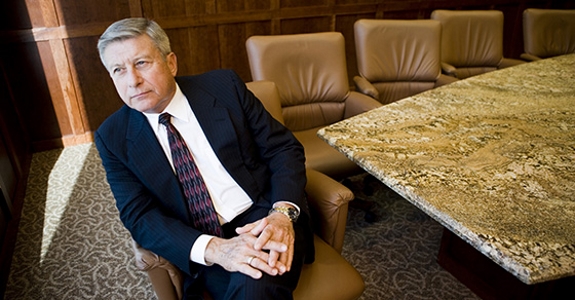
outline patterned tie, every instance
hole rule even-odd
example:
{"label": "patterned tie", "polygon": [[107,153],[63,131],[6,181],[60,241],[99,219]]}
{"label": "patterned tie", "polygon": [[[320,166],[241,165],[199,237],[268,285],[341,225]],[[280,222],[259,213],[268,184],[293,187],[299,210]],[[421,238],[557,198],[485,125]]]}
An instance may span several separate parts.
{"label": "patterned tie", "polygon": [[221,237],[223,237],[223,233],[216,213],[213,204],[202,177],[185,142],[178,131],[171,123],[171,115],[167,113],[162,113],[159,117],[159,123],[165,125],[167,130],[169,143],[174,167],[179,180],[183,188],[186,197],[188,201],[188,205],[193,221],[195,228],[209,234]]}

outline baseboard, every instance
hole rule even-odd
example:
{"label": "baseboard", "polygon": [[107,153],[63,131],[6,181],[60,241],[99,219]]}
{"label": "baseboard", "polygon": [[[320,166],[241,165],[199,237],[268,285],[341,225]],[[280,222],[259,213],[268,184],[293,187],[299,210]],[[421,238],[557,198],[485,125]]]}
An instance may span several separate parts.
{"label": "baseboard", "polygon": [[93,134],[91,131],[78,135],[70,135],[52,139],[32,142],[32,150],[34,153],[39,152],[68,147],[93,142]]}

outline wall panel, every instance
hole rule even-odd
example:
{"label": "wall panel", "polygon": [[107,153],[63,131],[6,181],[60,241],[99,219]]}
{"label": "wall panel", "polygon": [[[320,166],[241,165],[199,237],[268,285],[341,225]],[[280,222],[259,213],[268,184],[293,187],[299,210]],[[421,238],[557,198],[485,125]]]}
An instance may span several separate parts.
{"label": "wall panel", "polygon": [[344,35],[345,41],[346,57],[351,58],[346,60],[347,65],[348,79],[350,86],[354,85],[353,84],[353,77],[360,74],[357,70],[356,52],[355,47],[354,39],[355,39],[353,26],[356,21],[360,19],[371,19],[375,18],[375,13],[368,14],[348,15],[338,16],[336,20],[336,26],[335,31],[340,32]]}
{"label": "wall panel", "polygon": [[271,32],[271,24],[269,21],[257,22],[242,23],[226,24],[220,25],[218,35],[220,47],[220,68],[233,69],[245,80],[251,78],[249,66],[246,62],[247,54],[245,43],[248,37],[255,35],[269,35]]}
{"label": "wall panel", "polygon": [[59,24],[65,26],[79,25],[106,22],[118,18],[130,16],[129,0],[102,0],[94,1],[62,0],[56,0],[54,2]]}
{"label": "wall panel", "polygon": [[[34,19],[42,19],[40,10],[38,10],[33,13],[28,11],[25,1],[2,1],[0,4],[0,29],[5,30],[29,29],[33,27],[31,21],[31,17],[21,17],[23,16],[34,15]],[[38,26],[42,26],[40,23]]]}
{"label": "wall panel", "polygon": [[14,102],[15,99],[10,87],[7,73],[2,61],[0,61],[0,297],[3,297],[4,288],[9,274],[11,257],[15,242],[15,234],[20,214],[21,205],[27,181],[27,176],[31,158],[28,135],[21,121],[22,119]]}
{"label": "wall panel", "polygon": [[74,88],[77,92],[76,96],[78,99],[78,107],[83,128],[96,128],[110,115],[119,108],[123,103],[115,91],[113,84],[99,58],[96,46],[98,37],[96,36],[71,38],[64,41],[69,55],[68,59],[74,84]]}
{"label": "wall panel", "polygon": [[178,75],[187,75],[196,74],[219,68],[219,56],[218,29],[216,25],[211,25],[207,26],[200,26],[187,29],[166,30],[172,42],[172,51],[177,54],[179,67]]}
{"label": "wall panel", "polygon": [[144,16],[149,17],[153,19],[157,19],[167,17],[179,17],[194,14],[192,13],[200,14],[204,14],[208,13],[205,3],[207,1],[198,1],[176,0],[165,1],[159,0],[145,0],[141,2],[143,3]]}
{"label": "wall panel", "polygon": [[308,17],[295,19],[295,18],[286,19],[281,21],[281,30],[279,34],[290,34],[309,33],[318,32],[333,31],[332,26],[332,17],[328,16],[319,16],[317,17]]}
{"label": "wall panel", "polygon": [[326,6],[332,1],[328,0],[280,0],[280,7],[282,8],[297,7],[311,7],[322,6]]}
{"label": "wall panel", "polygon": [[[55,114],[50,91],[48,87],[46,75],[44,71],[38,48],[34,43],[22,43],[16,44],[3,45],[0,49],[1,57],[10,59],[3,59],[2,63],[5,69],[7,83],[9,86],[15,107],[21,117],[22,117],[31,141],[37,141],[56,138],[62,135],[58,124],[58,120]],[[58,91],[53,91],[56,96]]]}
{"label": "wall panel", "polygon": [[[179,75],[196,74],[219,68],[233,68],[246,81],[251,80],[244,41],[254,35],[305,33],[327,31],[341,31],[346,40],[348,74],[350,81],[357,74],[353,30],[353,23],[359,18],[427,19],[434,9],[499,9],[505,14],[504,56],[517,58],[523,49],[521,14],[526,7],[555,8],[575,8],[575,0],[429,0],[195,0],[15,0],[2,2],[0,14],[0,39],[2,59],[9,75],[9,84],[22,115],[34,147],[41,150],[87,141],[104,119],[121,105],[112,83],[100,62],[95,47],[98,37],[112,21],[131,16],[144,16],[155,20],[166,29],[178,58]],[[32,112],[27,107],[35,107]]]}
{"label": "wall panel", "polygon": [[217,12],[241,12],[257,10],[269,10],[271,7],[271,1],[245,0],[218,0],[217,3]]}

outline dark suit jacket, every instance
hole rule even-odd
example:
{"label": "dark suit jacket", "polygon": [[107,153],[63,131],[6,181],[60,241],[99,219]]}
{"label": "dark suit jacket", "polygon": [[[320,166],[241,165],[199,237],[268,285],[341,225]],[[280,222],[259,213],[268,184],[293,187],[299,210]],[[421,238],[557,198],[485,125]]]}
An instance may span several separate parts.
{"label": "dark suit jacket", "polygon": [[[290,201],[298,205],[302,211],[299,222],[305,222],[309,226],[309,213],[304,193],[306,183],[303,148],[288,130],[272,118],[257,99],[233,71],[219,70],[192,77],[177,78],[177,82],[190,104],[210,144],[225,168],[258,206],[270,207],[276,201]],[[121,220],[137,242],[144,247],[162,256],[189,274],[194,274],[194,264],[189,261],[190,248],[201,233],[192,227],[184,196],[177,179],[147,119],[143,114],[124,105],[104,122],[95,134],[95,141],[107,174],[107,179],[115,197]],[[313,257],[313,239],[310,228],[307,239],[309,252],[308,263]]]}

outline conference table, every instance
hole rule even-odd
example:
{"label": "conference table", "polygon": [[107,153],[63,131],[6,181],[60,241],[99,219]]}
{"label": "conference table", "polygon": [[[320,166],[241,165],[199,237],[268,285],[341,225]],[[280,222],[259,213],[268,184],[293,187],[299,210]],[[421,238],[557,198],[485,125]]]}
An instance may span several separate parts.
{"label": "conference table", "polygon": [[320,130],[317,135],[435,220],[445,228],[438,262],[481,297],[541,296],[550,295],[561,287],[568,286],[572,297],[575,271],[575,53],[528,63],[479,75],[415,95],[331,125]]}

